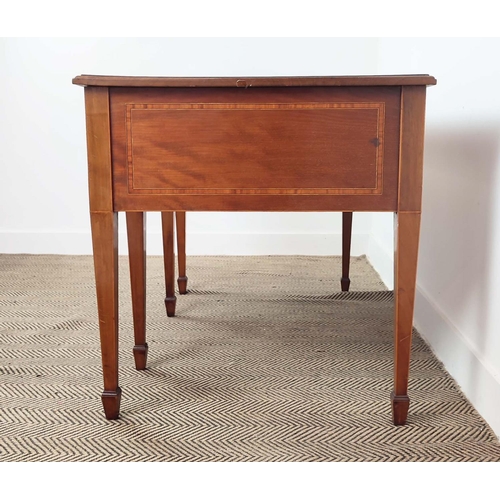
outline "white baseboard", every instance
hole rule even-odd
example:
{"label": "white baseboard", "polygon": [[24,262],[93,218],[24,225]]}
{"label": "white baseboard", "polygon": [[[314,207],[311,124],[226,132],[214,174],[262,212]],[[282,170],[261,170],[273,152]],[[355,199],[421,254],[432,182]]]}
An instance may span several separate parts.
{"label": "white baseboard", "polygon": [[368,249],[366,255],[370,263],[377,272],[389,290],[393,290],[394,268],[394,257],[393,252],[389,251],[372,233],[369,238]]}
{"label": "white baseboard", "polygon": [[[187,233],[187,254],[192,255],[340,255],[342,247],[342,238],[341,233],[309,234],[243,233]],[[91,234],[85,231],[75,232],[36,232],[0,231],[0,253],[51,254],[83,255],[92,254]],[[149,255],[162,255],[162,239],[160,231],[147,231],[147,251]],[[352,256],[365,255],[368,244],[369,234],[352,234]],[[127,255],[127,240],[125,232],[119,232],[119,252],[123,255]]]}
{"label": "white baseboard", "polygon": [[445,368],[459,385],[465,395],[480,414],[488,423],[496,434],[500,437],[500,414],[499,410],[500,394],[500,374],[475,348],[449,319],[426,292],[417,286],[414,321],[415,326],[424,339],[428,343],[435,354],[443,363]]}

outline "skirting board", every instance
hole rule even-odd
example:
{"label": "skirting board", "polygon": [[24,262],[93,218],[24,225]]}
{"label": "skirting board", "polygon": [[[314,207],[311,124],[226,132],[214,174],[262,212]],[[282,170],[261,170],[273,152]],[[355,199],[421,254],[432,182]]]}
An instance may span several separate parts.
{"label": "skirting board", "polygon": [[414,320],[415,326],[421,335],[431,348],[437,357],[442,361],[445,368],[455,380],[467,398],[475,408],[489,424],[497,436],[500,436],[500,414],[499,410],[500,392],[500,373],[480,354],[437,305],[435,301],[423,290],[417,286]]}
{"label": "skirting board", "polygon": [[[341,233],[307,234],[244,233],[190,233],[186,234],[187,255],[340,255],[342,250],[342,237]],[[8,253],[84,255],[92,254],[91,236],[89,232],[0,232],[0,253]],[[147,255],[162,255],[162,237],[160,232],[148,231],[147,236]],[[365,254],[368,246],[369,235],[353,233],[351,255],[356,256]],[[126,232],[119,231],[119,252],[123,255],[128,254]]]}
{"label": "skirting board", "polygon": [[368,246],[367,257],[370,263],[377,272],[389,290],[393,290],[394,260],[393,249],[390,250],[383,245],[378,238],[371,234],[369,239]]}

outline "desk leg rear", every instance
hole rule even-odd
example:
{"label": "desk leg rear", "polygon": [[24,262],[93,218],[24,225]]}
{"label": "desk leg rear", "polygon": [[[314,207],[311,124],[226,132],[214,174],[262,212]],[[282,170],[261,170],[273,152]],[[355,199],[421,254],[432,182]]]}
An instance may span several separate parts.
{"label": "desk leg rear", "polygon": [[146,340],[146,214],[143,212],[126,212],[127,225],[131,287],[134,331],[134,336],[135,344],[133,350],[135,365],[137,370],[146,370],[148,347]]}
{"label": "desk leg rear", "polygon": [[175,290],[175,266],[174,243],[174,216],[173,212],[161,212],[162,224],[163,241],[164,253],[164,259],[165,281],[166,290],[165,305],[168,318],[175,316],[176,301]]}
{"label": "desk leg rear", "polygon": [[395,425],[405,425],[409,408],[408,385],[413,323],[413,319],[418,252],[420,221],[420,213],[416,212],[404,213],[395,214],[395,263],[394,282],[395,304],[395,328],[394,389],[391,396],[393,420]]}
{"label": "desk leg rear", "polygon": [[351,246],[352,228],[352,224],[353,212],[342,212],[342,266],[341,289],[343,291],[349,291],[350,283],[349,272],[350,262]]}
{"label": "desk leg rear", "polygon": [[178,273],[179,275],[177,280],[179,292],[181,294],[187,294],[187,283],[188,279],[186,275],[186,212],[175,212],[176,224],[177,242],[178,264]]}
{"label": "desk leg rear", "polygon": [[121,395],[121,390],[118,384],[118,231],[118,214],[114,212],[91,212],[91,222],[97,299],[104,385],[104,391],[102,395],[102,400],[107,420],[117,419],[119,414]]}

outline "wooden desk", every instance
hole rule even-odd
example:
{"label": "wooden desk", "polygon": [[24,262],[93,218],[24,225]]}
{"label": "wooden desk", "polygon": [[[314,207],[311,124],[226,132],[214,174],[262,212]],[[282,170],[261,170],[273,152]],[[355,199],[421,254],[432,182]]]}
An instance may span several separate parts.
{"label": "wooden desk", "polygon": [[391,395],[393,420],[396,425],[405,424],[409,405],[407,394],[420,222],[426,85],[435,85],[436,79],[427,75],[342,77],[256,78],[163,78],[94,76],[82,75],[72,81],[85,87],[90,206],[104,383],[102,398],[106,419],[118,419],[121,395],[118,379],[118,277],[117,211],[127,212],[135,339],[134,356],[137,369],[145,369],[148,349],[145,332],[145,211],[387,211],[395,213],[395,353],[394,389]]}

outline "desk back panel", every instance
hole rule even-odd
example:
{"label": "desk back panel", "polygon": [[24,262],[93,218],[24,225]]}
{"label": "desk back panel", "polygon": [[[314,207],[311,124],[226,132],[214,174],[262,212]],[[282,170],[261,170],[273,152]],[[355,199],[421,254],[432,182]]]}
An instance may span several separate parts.
{"label": "desk back panel", "polygon": [[217,210],[267,210],[285,211],[302,210],[368,210],[395,211],[397,206],[397,188],[401,92],[401,87],[318,87],[312,88],[110,88],[111,128],[115,210]]}

